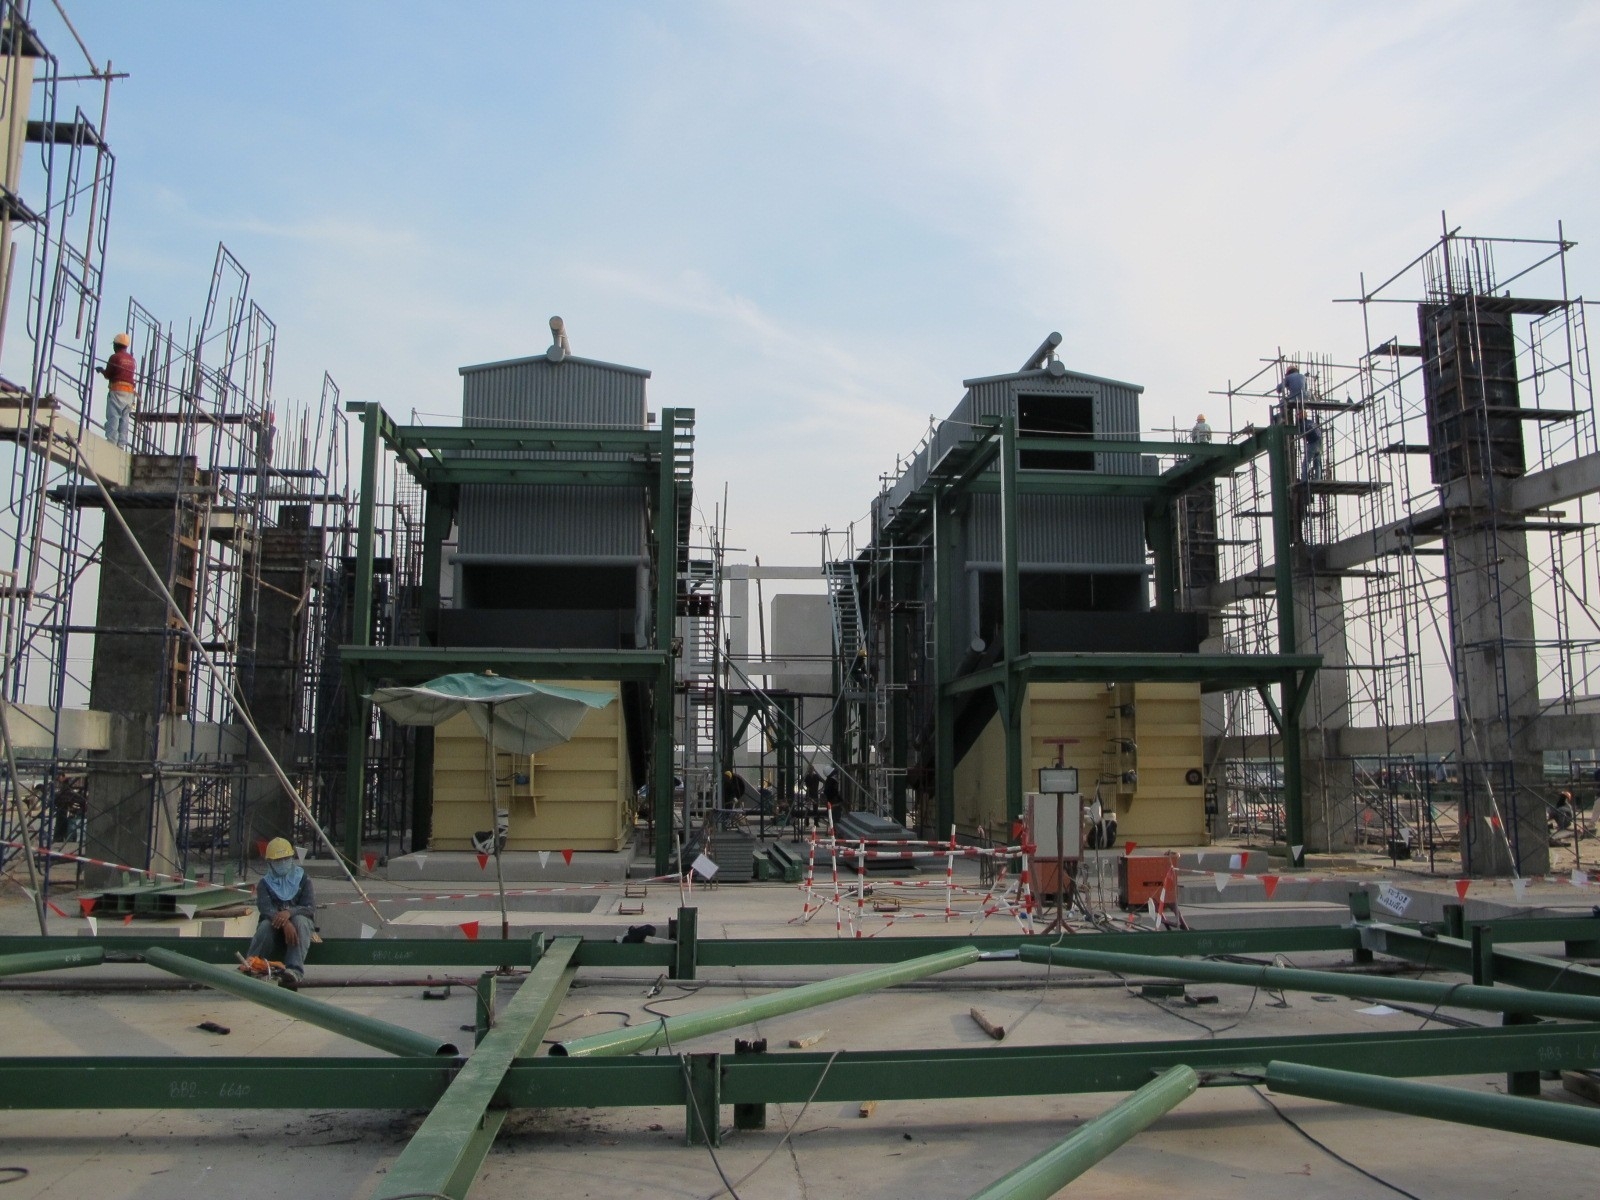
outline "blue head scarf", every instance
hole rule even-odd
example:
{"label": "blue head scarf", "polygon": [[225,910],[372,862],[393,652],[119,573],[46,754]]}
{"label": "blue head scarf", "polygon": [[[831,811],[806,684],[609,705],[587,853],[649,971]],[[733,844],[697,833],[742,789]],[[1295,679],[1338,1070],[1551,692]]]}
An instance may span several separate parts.
{"label": "blue head scarf", "polygon": [[262,877],[269,890],[279,901],[287,903],[292,901],[299,891],[305,875],[299,864],[292,859],[277,859],[269,862],[267,873]]}

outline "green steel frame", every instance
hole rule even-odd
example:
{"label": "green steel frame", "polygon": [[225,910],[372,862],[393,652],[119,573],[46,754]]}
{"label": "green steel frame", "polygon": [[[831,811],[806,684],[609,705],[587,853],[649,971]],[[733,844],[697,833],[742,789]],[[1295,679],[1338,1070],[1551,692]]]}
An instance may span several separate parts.
{"label": "green steel frame", "polygon": [[[966,694],[992,688],[1005,732],[1007,819],[1021,814],[1024,789],[1020,715],[1027,687],[1034,682],[1200,682],[1206,690],[1258,689],[1284,743],[1286,833],[1289,846],[1304,846],[1300,719],[1322,656],[1297,652],[1292,571],[1294,534],[1288,428],[1274,424],[1232,444],[1201,444],[1109,438],[1073,438],[1074,452],[1179,456],[1179,461],[1157,476],[1021,469],[1019,455],[1026,450],[1060,450],[1060,440],[1019,436],[1013,416],[986,417],[974,436],[949,450],[876,535],[881,547],[905,550],[925,544],[930,547],[935,690],[934,756],[935,828],[942,837],[954,823],[954,731],[958,705]],[[1022,654],[1020,619],[1018,497],[1026,495],[1126,496],[1145,503],[1147,538],[1155,555],[1157,608],[1171,611],[1177,604],[1176,546],[1172,534],[1172,508],[1182,494],[1236,470],[1262,453],[1269,459],[1279,653],[1270,655]],[[968,496],[998,493],[1001,502],[1003,653],[994,666],[957,677],[961,651],[945,614],[954,611],[956,525]],[[906,585],[897,553],[890,553],[881,572],[868,572],[867,589],[892,594]],[[888,659],[892,685],[907,685],[908,659],[891,647]],[[890,748],[902,757],[888,766],[904,771],[908,739],[897,735]],[[891,729],[905,727],[904,711],[890,716]],[[897,703],[904,707],[905,688],[896,687]]]}
{"label": "green steel frame", "polygon": [[[1139,1090],[1162,1072],[1188,1066],[1206,1087],[1258,1083],[1272,1064],[1295,1064],[1394,1078],[1505,1072],[1514,1079],[1537,1079],[1538,1072],[1600,1065],[1600,1020],[1353,1034],[1075,1045],[749,1054],[677,1054],[612,1057],[533,1057],[578,971],[586,967],[634,968],[692,978],[701,967],[896,964],[969,946],[990,953],[1050,943],[1021,935],[884,939],[757,939],[698,941],[694,909],[682,909],[675,944],[630,944],[537,936],[515,941],[329,939],[318,947],[318,965],[531,967],[500,1019],[470,1056],[269,1058],[0,1057],[0,1109],[236,1108],[429,1110],[429,1115],[378,1188],[378,1197],[417,1193],[465,1197],[509,1109],[683,1105],[691,1138],[715,1141],[721,1123],[706,1114],[730,1103],[749,1120],[767,1104],[805,1101],[949,1099]],[[1164,957],[1335,950],[1365,962],[1374,950],[1449,970],[1471,970],[1474,982],[1506,991],[1508,1005],[1530,993],[1501,984],[1521,970],[1527,987],[1600,998],[1600,973],[1574,964],[1501,950],[1493,944],[1563,942],[1586,951],[1600,943],[1600,917],[1464,922],[1458,907],[1446,912],[1445,928],[1370,922],[1358,910],[1342,926],[1151,933],[1072,939],[1109,945],[1160,972]],[[194,962],[231,962],[245,940],[135,936],[97,938],[2,937],[0,955],[46,955],[58,962],[128,962],[176,945]]]}
{"label": "green steel frame", "polygon": [[[496,670],[500,673],[547,679],[637,682],[651,688],[652,706],[650,790],[656,829],[671,829],[673,761],[673,663],[671,648],[679,576],[685,564],[692,497],[694,409],[664,409],[657,429],[604,430],[398,425],[377,402],[347,405],[362,421],[362,454],[351,643],[340,648],[350,707],[342,850],[350,862],[359,859],[366,788],[366,740],[371,718],[370,687],[380,683],[416,683],[444,671]],[[576,484],[642,488],[652,519],[650,541],[654,579],[652,647],[628,651],[549,651],[372,645],[371,611],[379,454],[390,452],[424,491],[423,639],[430,644],[437,639],[441,546],[453,521],[462,484]],[[461,457],[476,451],[513,452],[597,456],[535,459]],[[656,872],[665,873],[672,849],[670,838],[656,838]]]}

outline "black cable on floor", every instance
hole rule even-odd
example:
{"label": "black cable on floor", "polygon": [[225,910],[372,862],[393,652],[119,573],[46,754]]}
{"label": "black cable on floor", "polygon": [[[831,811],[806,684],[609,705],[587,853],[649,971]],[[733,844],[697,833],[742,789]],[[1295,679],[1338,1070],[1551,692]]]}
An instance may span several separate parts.
{"label": "black cable on floor", "polygon": [[1409,1200],[1423,1200],[1415,1195],[1352,1162],[1312,1135],[1284,1112],[1257,1086],[1252,1086],[1251,1091],[1283,1121],[1313,1145],[1338,1162],[1363,1176]]}

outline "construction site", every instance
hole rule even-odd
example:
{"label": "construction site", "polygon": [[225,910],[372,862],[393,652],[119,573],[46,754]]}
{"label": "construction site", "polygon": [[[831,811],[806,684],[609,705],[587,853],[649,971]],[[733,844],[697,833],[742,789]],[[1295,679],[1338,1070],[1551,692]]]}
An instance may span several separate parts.
{"label": "construction site", "polygon": [[[550,340],[460,368],[459,417],[427,424],[325,374],[314,396],[274,392],[279,325],[252,296],[252,269],[224,245],[194,267],[194,311],[165,314],[105,293],[117,163],[105,130],[117,76],[83,44],[47,46],[26,0],[1,0],[0,449],[10,487],[0,517],[0,1186],[20,1197],[87,1188],[108,1196],[639,1196],[1084,1197],[1589,1195],[1600,1132],[1600,901],[1589,874],[1600,801],[1600,454],[1580,277],[1594,268],[1566,228],[1492,235],[1442,224],[1409,262],[1353,262],[1322,347],[1239,346],[1237,378],[1192,381],[1211,419],[1152,418],[1136,362],[1105,362],[1057,331],[970,349],[972,374],[927,403],[945,413],[860,487],[861,524],[808,532],[815,559],[767,565],[730,548],[724,483],[696,477],[697,410],[651,404],[650,369],[580,356],[586,332],[550,317]],[[302,912],[276,884],[286,878],[317,893]],[[132,382],[102,367],[115,340]]]}

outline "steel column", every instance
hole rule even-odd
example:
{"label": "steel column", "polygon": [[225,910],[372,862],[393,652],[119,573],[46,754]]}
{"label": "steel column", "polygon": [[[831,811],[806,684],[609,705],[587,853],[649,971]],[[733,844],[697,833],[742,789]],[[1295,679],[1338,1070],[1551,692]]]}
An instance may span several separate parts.
{"label": "steel column", "polygon": [[227,992],[262,1006],[397,1055],[422,1057],[455,1055],[459,1052],[454,1044],[335,1006],[242,974],[236,971],[201,962],[166,949],[151,946],[143,952],[148,965]]}
{"label": "steel column", "polygon": [[1049,1149],[971,1196],[971,1200],[1046,1200],[1195,1092],[1199,1077],[1187,1066],[1177,1066],[1159,1076],[1105,1113],[1087,1122],[1060,1144]]}
{"label": "steel column", "polygon": [[565,1057],[616,1056],[683,1041],[776,1016],[795,1012],[978,962],[979,951],[971,946],[822,981],[662,1020],[653,1024],[569,1041],[552,1047],[552,1055]]}
{"label": "steel column", "polygon": [[0,955],[0,977],[29,973],[101,964],[105,958],[104,950],[95,944],[74,948],[50,949]]}
{"label": "steel column", "polygon": [[487,1034],[385,1175],[374,1200],[389,1200],[400,1196],[438,1194],[461,1200],[466,1196],[506,1116],[504,1107],[491,1111],[507,1070],[517,1058],[535,1054],[577,971],[572,961],[579,939],[558,938],[512,998],[497,1026]]}
{"label": "steel column", "polygon": [[[380,404],[368,403],[359,407],[362,430],[362,456],[358,507],[357,538],[351,606],[350,643],[359,646],[371,645],[372,576],[375,556],[375,522],[380,424],[384,418]],[[371,705],[363,696],[365,679],[359,672],[346,663],[348,721],[343,851],[351,865],[360,859],[364,823],[367,744]]]}
{"label": "steel column", "polygon": [[1464,1090],[1458,1088],[1396,1080],[1348,1071],[1275,1061],[1268,1063],[1265,1078],[1274,1091],[1346,1104],[1600,1147],[1600,1112],[1589,1108]]}
{"label": "steel column", "polygon": [[1003,657],[1005,681],[1000,709],[1005,750],[1005,814],[1008,828],[1023,812],[1024,770],[1021,719],[1028,684],[1019,667],[1022,654],[1020,588],[1020,527],[1017,485],[1018,457],[1015,418],[1008,415],[999,418],[999,459],[1002,556]]}
{"label": "steel column", "polygon": [[[934,675],[934,705],[935,713],[934,764],[935,786],[933,834],[941,838],[947,836],[954,823],[955,737],[955,699],[946,688],[955,679],[956,659],[952,625],[957,607],[955,595],[956,581],[957,526],[954,495],[942,489],[933,500],[932,548],[934,572],[934,606],[929,618],[933,623],[935,652]],[[927,819],[919,814],[925,829]]]}
{"label": "steel column", "polygon": [[1600,998],[1556,993],[1544,993],[1509,987],[1486,987],[1469,983],[1453,984],[1233,963],[1025,945],[1018,951],[1023,960],[1112,972],[1134,971],[1167,975],[1180,979],[1321,993],[1535,1016],[1562,1017],[1587,1021],[1600,1020]]}
{"label": "steel column", "polygon": [[666,875],[674,849],[674,763],[673,708],[675,661],[671,652],[676,625],[678,539],[675,461],[676,409],[662,409],[658,454],[660,459],[656,490],[655,521],[656,567],[654,615],[655,648],[663,655],[653,680],[651,777],[652,823],[654,834],[654,873]]}

